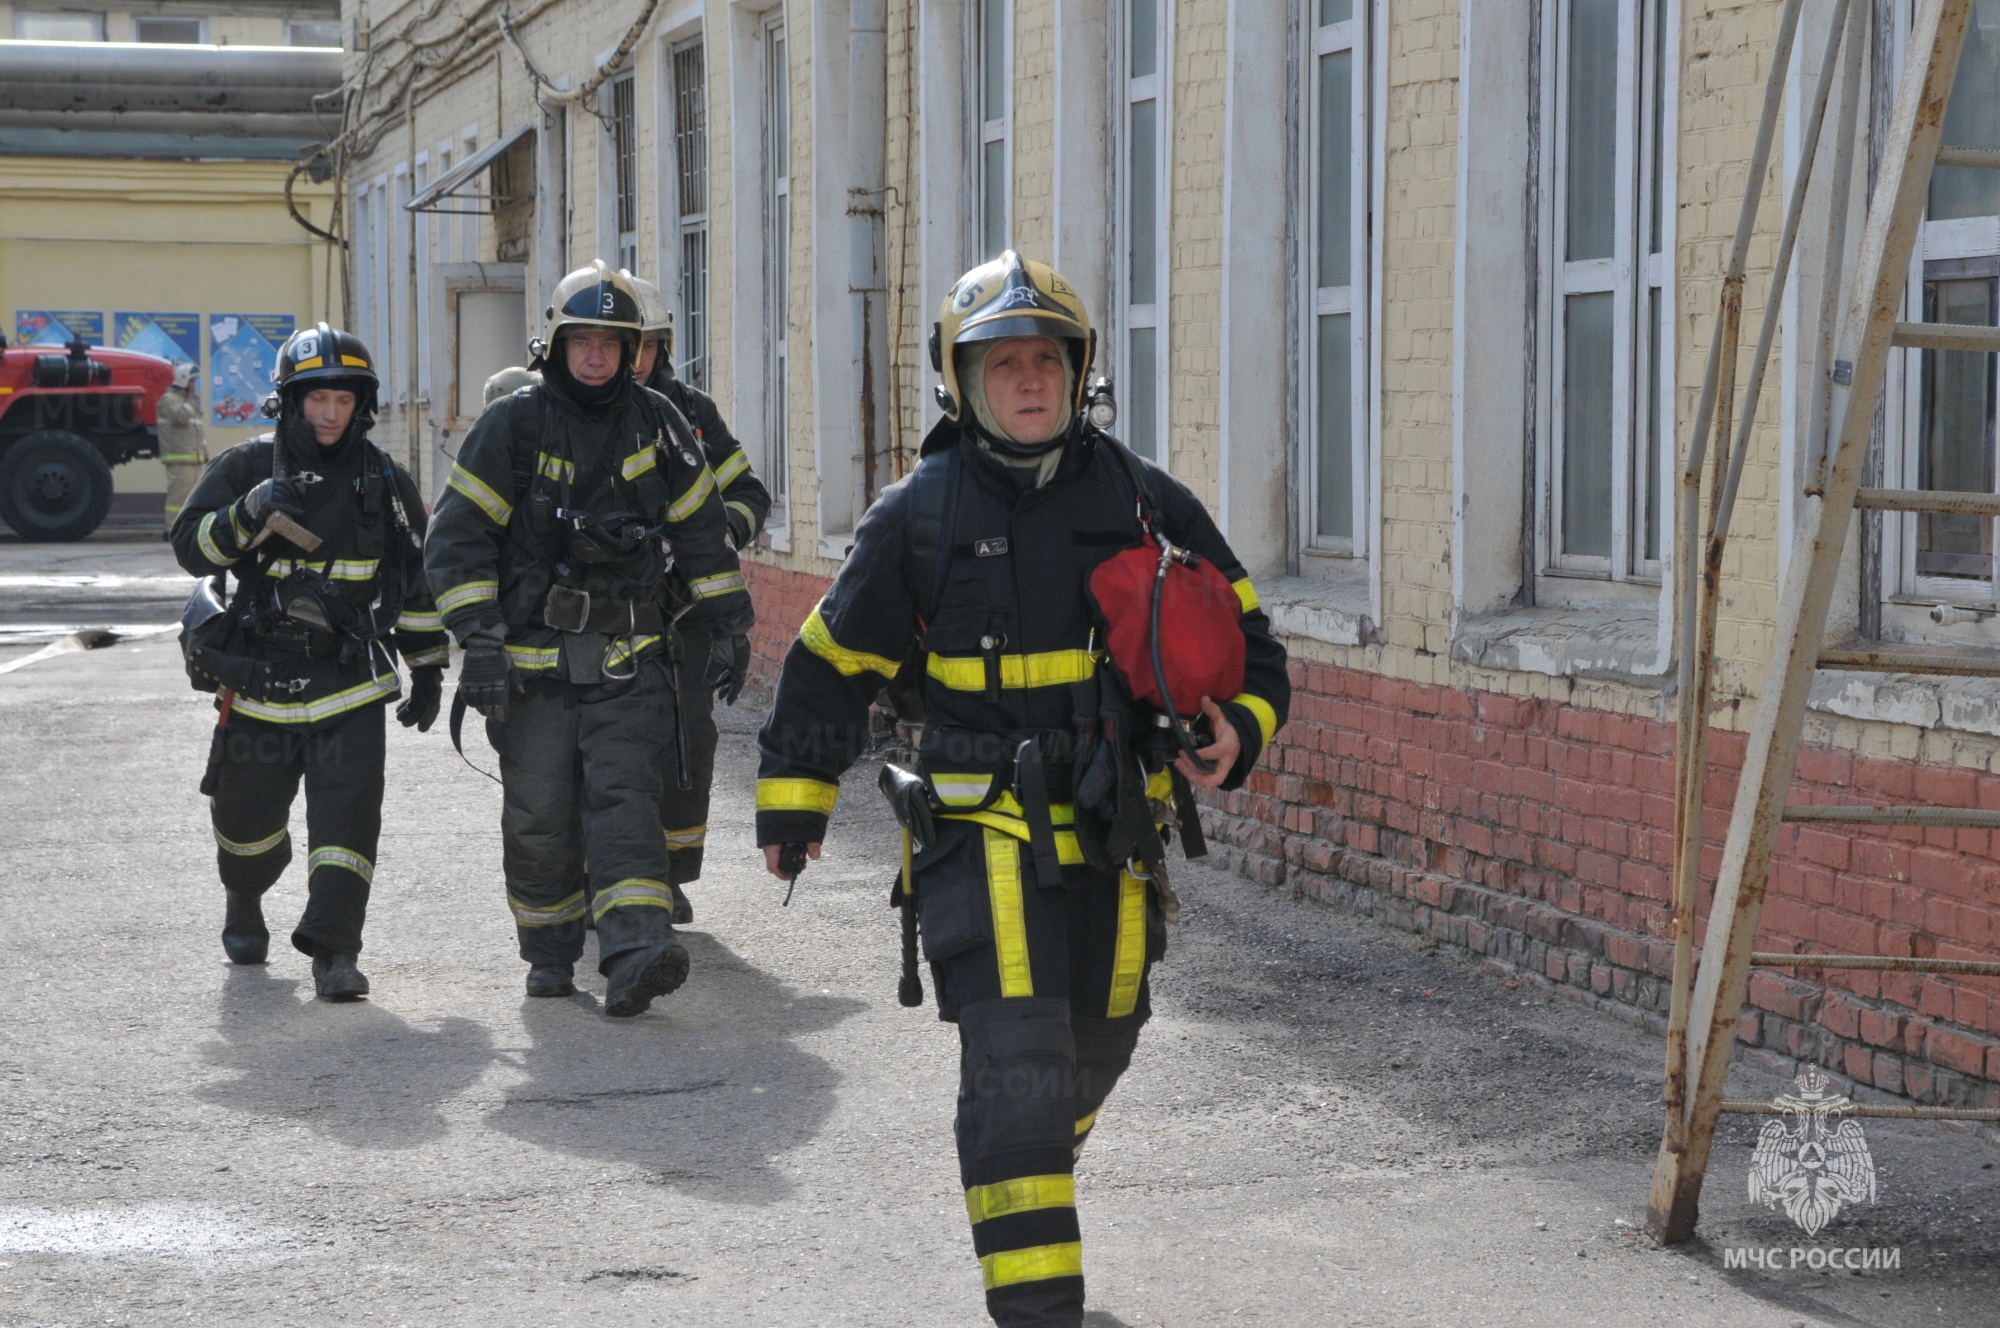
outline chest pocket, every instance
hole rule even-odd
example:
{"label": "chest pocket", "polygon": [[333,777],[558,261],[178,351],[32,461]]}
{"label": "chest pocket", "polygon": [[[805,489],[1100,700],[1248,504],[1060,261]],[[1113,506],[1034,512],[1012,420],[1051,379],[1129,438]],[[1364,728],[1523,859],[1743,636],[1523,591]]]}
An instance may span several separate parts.
{"label": "chest pocket", "polygon": [[954,692],[982,692],[987,700],[998,704],[1002,688],[1007,685],[1007,651],[1012,623],[1010,616],[979,604],[964,604],[940,609],[925,632],[926,674],[932,682]]}

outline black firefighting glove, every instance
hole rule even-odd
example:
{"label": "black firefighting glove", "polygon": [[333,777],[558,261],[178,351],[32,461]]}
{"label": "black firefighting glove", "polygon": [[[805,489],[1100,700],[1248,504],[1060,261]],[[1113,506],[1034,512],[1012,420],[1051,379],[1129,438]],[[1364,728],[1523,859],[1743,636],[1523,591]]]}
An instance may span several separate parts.
{"label": "black firefighting glove", "polygon": [[467,647],[462,661],[458,688],[468,704],[488,719],[504,721],[507,705],[511,664],[504,648],[496,644]]}
{"label": "black firefighting glove", "polygon": [[298,478],[287,477],[283,479],[269,478],[262,481],[238,500],[245,525],[254,530],[260,527],[272,511],[283,512],[296,519],[304,515],[303,485]]}
{"label": "black firefighting glove", "polygon": [[440,713],[443,669],[440,665],[414,667],[410,672],[410,692],[396,710],[396,718],[405,727],[415,727],[421,733],[427,733]]}
{"label": "black firefighting glove", "polygon": [[709,659],[704,681],[723,704],[733,706],[744,687],[751,660],[751,646],[746,634],[718,635],[712,638]]}

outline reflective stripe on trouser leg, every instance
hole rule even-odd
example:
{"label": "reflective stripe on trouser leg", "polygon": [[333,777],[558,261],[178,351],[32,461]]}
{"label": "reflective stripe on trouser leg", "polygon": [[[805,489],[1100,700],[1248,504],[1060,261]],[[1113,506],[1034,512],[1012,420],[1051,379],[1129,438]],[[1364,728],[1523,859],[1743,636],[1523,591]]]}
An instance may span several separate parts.
{"label": "reflective stripe on trouser leg", "polygon": [[1026,930],[1020,842],[1004,832],[983,826],[988,892],[1001,996],[1005,998],[1033,997],[1034,991]]}
{"label": "reflective stripe on trouser leg", "polygon": [[682,690],[680,712],[686,726],[690,785],[685,791],[678,787],[678,752],[670,730],[661,753],[661,777],[660,822],[667,831],[670,860],[667,881],[678,886],[701,877],[704,839],[698,836],[690,842],[677,842],[676,836],[704,830],[708,817],[718,736],[713,714],[714,696],[704,683],[713,635],[698,629],[682,629],[679,633]]}
{"label": "reflective stripe on trouser leg", "polygon": [[304,786],[308,832],[308,902],[292,936],[293,945],[306,955],[319,951],[359,954],[378,846],[384,788],[385,706],[375,703],[348,713],[330,727],[315,734],[304,750]]}
{"label": "reflective stripe on trouser leg", "polygon": [[607,972],[621,955],[663,943],[672,935],[671,893],[667,888],[669,861],[660,814],[662,748],[672,746],[669,667],[662,653],[642,661],[636,677],[628,681],[575,688],[576,750],[581,777],[581,823],[601,972]]}
{"label": "reflective stripe on trouser leg", "polygon": [[1147,883],[1128,871],[1119,872],[1116,934],[1109,998],[1105,1013],[1110,1019],[1134,1014],[1146,965]]}
{"label": "reflective stripe on trouser leg", "polygon": [[966,1206],[992,1318],[1003,1326],[1071,1321],[1081,1313],[1083,1290],[1080,1241],[1071,1173],[1075,1112],[1073,1082],[1075,1054],[1066,999],[1025,997],[974,1002],[959,1011],[962,1057],[956,1133]]}
{"label": "reflective stripe on trouser leg", "polygon": [[574,964],[584,948],[581,833],[576,770],[576,708],[566,694],[576,690],[563,682],[536,680],[511,697],[505,723],[488,723],[487,732],[498,756],[503,785],[503,861],[506,899],[516,921],[519,955],[530,964],[540,966]]}
{"label": "reflective stripe on trouser leg", "polygon": [[303,749],[311,735],[238,715],[225,731],[222,764],[210,809],[220,882],[229,891],[260,895],[278,880],[291,861],[293,849],[287,825],[303,769]]}
{"label": "reflective stripe on trouser leg", "polygon": [[555,926],[580,921],[586,913],[586,901],[584,892],[580,890],[549,907],[537,907],[508,894],[508,904],[518,927],[527,928]]}
{"label": "reflective stripe on trouser leg", "polygon": [[601,923],[607,913],[619,908],[648,907],[663,908],[671,912],[673,905],[672,892],[663,882],[638,879],[626,879],[598,891],[592,896],[591,911],[593,919]]}
{"label": "reflective stripe on trouser leg", "polygon": [[1117,1019],[1100,1019],[1074,1014],[1071,1021],[1075,1050],[1074,1102],[1077,1113],[1072,1156],[1078,1158],[1103,1106],[1121,1076],[1128,1068],[1145,1019],[1133,1015]]}

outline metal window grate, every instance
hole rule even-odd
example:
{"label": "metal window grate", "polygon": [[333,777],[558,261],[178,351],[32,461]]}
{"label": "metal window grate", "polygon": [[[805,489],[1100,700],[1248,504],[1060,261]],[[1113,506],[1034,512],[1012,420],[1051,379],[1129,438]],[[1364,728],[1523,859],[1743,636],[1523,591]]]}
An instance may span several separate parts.
{"label": "metal window grate", "polygon": [[627,75],[612,82],[612,128],[615,163],[616,215],[618,234],[619,266],[627,270],[637,270],[637,160],[635,98],[636,79],[631,75]]}

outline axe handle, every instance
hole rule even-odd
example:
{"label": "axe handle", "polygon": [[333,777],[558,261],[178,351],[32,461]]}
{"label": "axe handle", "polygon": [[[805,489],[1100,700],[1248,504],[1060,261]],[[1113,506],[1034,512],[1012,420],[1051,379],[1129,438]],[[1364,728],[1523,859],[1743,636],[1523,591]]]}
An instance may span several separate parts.
{"label": "axe handle", "polygon": [[303,551],[309,553],[315,551],[322,542],[320,538],[301,525],[286,513],[274,511],[267,517],[263,528],[253,539],[248,547],[255,549],[274,533],[281,535]]}

